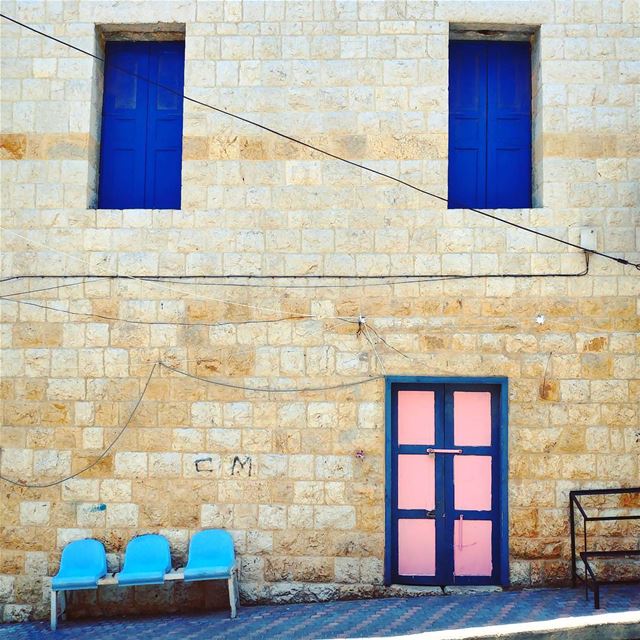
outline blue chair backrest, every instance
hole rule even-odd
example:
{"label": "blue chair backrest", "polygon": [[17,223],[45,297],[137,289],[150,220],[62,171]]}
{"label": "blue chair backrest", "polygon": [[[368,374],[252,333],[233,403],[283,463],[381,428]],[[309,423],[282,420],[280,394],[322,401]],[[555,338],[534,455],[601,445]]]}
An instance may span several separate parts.
{"label": "blue chair backrest", "polygon": [[59,572],[59,576],[80,575],[86,574],[103,576],[107,573],[106,554],[103,544],[99,541],[94,539],[84,539],[71,542],[63,549]]}
{"label": "blue chair backrest", "polygon": [[228,531],[217,529],[199,531],[193,536],[190,543],[188,564],[192,566],[216,564],[217,565],[232,565],[235,559],[233,540]]}
{"label": "blue chair backrest", "polygon": [[162,569],[165,573],[171,569],[171,557],[169,544],[164,536],[157,534],[146,534],[134,538],[127,544],[125,555],[123,572],[135,572],[144,571],[148,569]]}

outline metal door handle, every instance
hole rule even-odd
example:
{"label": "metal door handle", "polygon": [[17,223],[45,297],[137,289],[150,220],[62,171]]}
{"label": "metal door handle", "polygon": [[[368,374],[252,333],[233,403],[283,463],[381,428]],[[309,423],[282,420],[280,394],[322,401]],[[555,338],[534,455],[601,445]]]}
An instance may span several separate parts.
{"label": "metal door handle", "polygon": [[434,454],[438,453],[447,454],[462,454],[462,449],[446,449],[428,448],[427,451],[428,454]]}

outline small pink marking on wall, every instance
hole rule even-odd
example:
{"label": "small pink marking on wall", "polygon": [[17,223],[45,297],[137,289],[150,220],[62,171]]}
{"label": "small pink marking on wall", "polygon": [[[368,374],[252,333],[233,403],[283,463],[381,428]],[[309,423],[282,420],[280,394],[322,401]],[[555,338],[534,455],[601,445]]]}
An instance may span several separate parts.
{"label": "small pink marking on wall", "polygon": [[455,445],[479,446],[491,446],[491,392],[468,392],[454,391],[454,439]]}
{"label": "small pink marking on wall", "polygon": [[454,521],[454,575],[459,576],[490,576],[492,572],[492,548],[491,541],[492,525],[491,521],[476,521],[463,519]]}
{"label": "small pink marking on wall", "polygon": [[454,457],[454,493],[455,509],[462,510],[483,510],[490,511],[492,499],[491,456],[462,455]]}
{"label": "small pink marking on wall", "polygon": [[403,519],[398,519],[398,546],[399,550],[398,567],[399,574],[404,575],[431,576],[435,575],[436,544],[435,525],[435,520]]}
{"label": "small pink marking on wall", "polygon": [[398,508],[403,509],[435,509],[435,464],[433,456],[400,454],[398,458]]}
{"label": "small pink marking on wall", "polygon": [[398,444],[433,444],[435,440],[434,415],[435,396],[433,391],[398,391]]}

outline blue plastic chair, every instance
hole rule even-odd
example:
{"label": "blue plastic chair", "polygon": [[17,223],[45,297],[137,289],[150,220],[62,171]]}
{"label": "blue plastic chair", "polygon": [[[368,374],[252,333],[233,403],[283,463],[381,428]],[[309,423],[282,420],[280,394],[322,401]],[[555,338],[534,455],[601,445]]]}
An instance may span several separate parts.
{"label": "blue plastic chair", "polygon": [[236,608],[239,598],[236,572],[237,574],[233,541],[229,533],[224,530],[213,529],[197,532],[190,541],[188,562],[184,570],[184,581],[225,579],[228,583],[231,613],[232,618],[236,618]]}
{"label": "blue plastic chair", "polygon": [[71,542],[63,550],[58,573],[52,578],[51,589],[51,629],[55,630],[57,626],[57,596],[59,591],[63,615],[66,609],[65,591],[97,588],[99,580],[107,574],[106,552],[102,543],[94,539],[84,539]]}
{"label": "blue plastic chair", "polygon": [[117,573],[116,577],[118,585],[125,586],[156,584],[163,584],[165,573],[171,570],[171,558],[169,544],[166,538],[158,534],[145,534],[132,539],[127,545],[125,552],[124,566],[121,572]]}

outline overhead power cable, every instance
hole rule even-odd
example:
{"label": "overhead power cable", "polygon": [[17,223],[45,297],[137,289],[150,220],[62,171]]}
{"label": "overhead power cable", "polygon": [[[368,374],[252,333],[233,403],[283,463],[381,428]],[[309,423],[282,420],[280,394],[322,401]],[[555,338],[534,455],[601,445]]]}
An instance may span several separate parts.
{"label": "overhead power cable", "polygon": [[[273,308],[231,300],[198,295],[163,285],[162,283],[148,278],[141,278],[137,276],[116,273],[108,273],[104,276],[113,277],[117,277],[145,284],[150,284],[160,289],[169,291],[196,300],[210,301],[264,312],[277,313],[281,313],[281,311]],[[0,226],[0,230],[11,234],[24,240],[29,243],[43,247],[53,252],[67,257],[75,261],[88,265],[88,261],[66,252],[54,249],[52,249],[43,243],[9,229]],[[309,319],[322,320],[345,320],[345,318],[336,316],[320,316],[313,314],[307,314],[301,313],[296,315]]]}
{"label": "overhead power cable", "polygon": [[[186,95],[182,92],[127,69],[111,64],[112,68],[169,92],[189,102],[196,104],[260,129],[316,152],[331,158],[395,182],[415,191],[443,202],[448,203],[448,199],[395,176],[343,157],[333,153],[327,150],[245,117]],[[585,251],[619,263],[623,265],[633,266],[640,271],[640,263],[635,263],[620,257],[584,247],[578,244],[517,223],[482,210],[470,207],[464,207],[468,210],[493,220],[521,230],[562,244],[566,246]],[[1,17],[19,26],[101,62],[106,63],[104,58],[37,29],[9,16],[0,13]]]}
{"label": "overhead power cable", "polygon": [[[219,281],[222,277],[225,281],[228,276],[189,276],[190,279],[172,279],[176,276],[160,277],[132,276],[136,279],[151,282],[162,282],[181,285],[226,287],[235,288],[298,289],[328,289],[385,287],[397,285],[419,284],[459,280],[486,279],[505,279],[509,278],[520,279],[572,277],[573,278],[587,276],[589,271],[588,263],[582,271],[567,273],[554,272],[536,273],[471,274],[449,275],[440,274],[428,275],[413,275],[375,276],[382,281],[374,282],[369,279],[361,282],[346,283],[342,280],[333,284],[316,284],[312,283],[293,285],[288,284],[244,282],[233,282]],[[96,281],[96,278],[77,282],[38,289],[31,289],[4,294],[0,297],[8,300],[14,297],[71,286],[75,286]],[[16,277],[17,279],[38,278],[52,278],[83,277],[81,276],[65,276],[29,275]],[[214,282],[193,282],[194,278],[210,279]],[[108,276],[112,280],[126,279],[130,276]],[[290,276],[268,276],[274,279],[278,278],[286,279]],[[317,276],[326,279],[332,276]],[[358,280],[361,276],[350,276]],[[254,276],[241,276],[246,279]],[[587,259],[590,254],[584,253]]]}
{"label": "overhead power cable", "polygon": [[[15,296],[36,293],[44,291],[54,290],[91,283],[99,281],[98,277],[88,278],[84,276],[75,276],[75,277],[84,279],[75,282],[65,283],[43,288],[31,289],[24,291],[5,294],[0,297],[7,299]],[[13,280],[20,279],[30,278],[35,276],[13,276],[11,277],[0,280],[0,284]],[[73,276],[45,276],[48,278],[72,278]]]}
{"label": "overhead power cable", "polygon": [[149,321],[123,318],[118,316],[110,316],[87,312],[80,312],[53,307],[31,301],[20,300],[9,298],[5,296],[0,296],[0,300],[31,306],[58,313],[117,322],[121,322],[129,324],[146,325],[184,326],[187,327],[219,327],[233,325],[272,323],[297,320],[309,320],[306,316],[293,315],[270,319],[261,319],[230,321],[212,322],[163,321]]}
{"label": "overhead power cable", "polygon": [[[400,274],[378,275],[342,275],[320,274],[294,275],[249,275],[245,274],[203,275],[161,275],[155,276],[79,274],[71,275],[50,275],[38,274],[13,276],[0,282],[33,278],[87,278],[77,282],[38,289],[33,289],[6,294],[2,297],[6,298],[59,288],[94,282],[104,279],[127,279],[132,277],[141,281],[200,286],[235,287],[267,288],[272,289],[330,289],[366,287],[379,287],[406,284],[415,284],[453,280],[511,278],[520,279],[567,277],[582,277],[589,273],[589,252],[584,252],[585,260],[585,268],[578,272],[511,273],[455,274]],[[306,283],[302,284],[282,284],[274,281],[289,280],[338,280],[331,284]],[[229,282],[229,280],[242,280],[242,282]],[[264,280],[270,280],[269,284],[264,284]],[[345,282],[345,280],[356,280],[356,282]]]}

